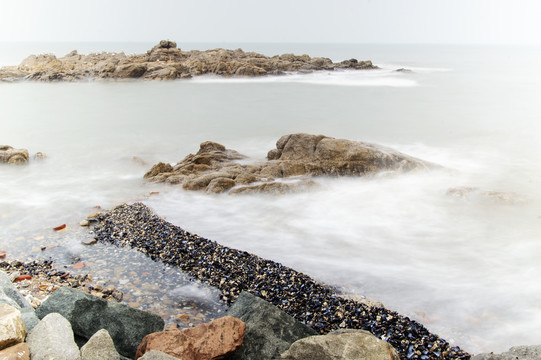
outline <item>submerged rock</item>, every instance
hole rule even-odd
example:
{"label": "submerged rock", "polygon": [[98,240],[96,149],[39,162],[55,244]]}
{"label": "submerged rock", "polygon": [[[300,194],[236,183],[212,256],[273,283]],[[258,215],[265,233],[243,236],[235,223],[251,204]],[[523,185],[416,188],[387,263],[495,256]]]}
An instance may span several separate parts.
{"label": "submerged rock", "polygon": [[524,195],[513,192],[505,192],[489,190],[483,190],[476,187],[462,186],[464,187],[459,187],[449,188],[446,194],[451,197],[461,199],[477,199],[486,200],[497,203],[504,204],[523,204],[528,202],[528,200]]}
{"label": "submerged rock", "polygon": [[315,176],[361,176],[384,172],[404,172],[431,168],[436,165],[406,155],[389,148],[367,143],[334,138],[321,135],[299,133],[282,136],[278,141],[275,149],[269,151],[266,162],[245,164],[238,161],[246,158],[234,150],[226,149],[223,145],[211,142],[202,143],[198,152],[187,156],[174,166],[160,162],[152,167],[144,176],[147,180],[181,185],[185,190],[198,190],[214,193],[228,192],[233,194],[263,192],[276,194],[307,189],[315,185],[311,178]]}
{"label": "submerged rock", "polygon": [[32,55],[23,60],[20,65],[0,68],[0,81],[14,81],[23,79],[43,81],[76,81],[96,78],[105,79],[109,78],[120,79],[141,78],[151,80],[170,80],[206,74],[214,74],[224,76],[261,76],[269,74],[280,74],[284,72],[308,72],[320,70],[350,69],[355,70],[377,69],[370,61],[358,61],[354,59],[348,60],[338,63],[334,63],[328,58],[312,58],[307,55],[300,56],[289,54],[269,57],[253,52],[245,52],[240,49],[235,50],[217,49],[202,51],[181,51],[173,41],[163,40],[144,54],[126,56],[124,53],[98,53],[83,55],[73,51],[63,57],[58,58],[53,54]]}
{"label": "submerged rock", "polygon": [[484,354],[479,354],[472,357],[471,360],[537,360],[541,359],[541,345],[537,345],[535,346],[522,346],[512,347],[509,351],[499,354],[488,353]]}

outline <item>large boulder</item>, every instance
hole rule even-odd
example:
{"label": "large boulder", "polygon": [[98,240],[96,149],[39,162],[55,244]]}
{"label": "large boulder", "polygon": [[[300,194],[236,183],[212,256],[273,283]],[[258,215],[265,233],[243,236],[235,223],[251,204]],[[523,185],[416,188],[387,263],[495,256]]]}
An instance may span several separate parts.
{"label": "large boulder", "polygon": [[11,306],[3,304],[0,304],[0,350],[24,341],[27,331],[23,321],[19,310]]}
{"label": "large boulder", "polygon": [[369,332],[362,330],[347,330],[345,331],[338,331],[325,335],[312,336],[299,340],[292,344],[290,348],[281,355],[281,359],[289,360],[339,359],[358,360],[398,360],[400,359],[395,349],[388,343],[376,337]]}
{"label": "large boulder", "polygon": [[144,176],[147,180],[182,185],[184,189],[205,191],[209,193],[224,193],[235,194],[260,192],[278,194],[295,191],[302,191],[316,184],[310,179],[316,176],[363,176],[383,172],[393,172],[398,173],[433,168],[435,165],[398,152],[392,149],[372,144],[333,138],[321,135],[299,133],[282,136],[278,141],[275,149],[268,152],[268,162],[244,164],[238,161],[246,158],[234,150],[226,149],[223,145],[211,142],[202,143],[198,152],[187,156],[180,162],[173,166],[169,164],[159,163],[153,166]]}
{"label": "large boulder", "polygon": [[4,272],[0,270],[0,304],[6,304],[17,308],[20,312],[26,328],[29,333],[39,321],[38,317],[36,316],[35,311],[31,305],[21,294],[18,290],[12,283],[10,277]]}
{"label": "large boulder", "polygon": [[237,360],[261,359],[260,360],[279,358],[280,354],[289,348],[292,343],[300,339],[317,334],[314,330],[299,322],[292,317],[273,305],[247,292],[242,292],[238,297],[236,301],[228,311],[227,314],[238,318],[245,322],[247,327],[243,345],[240,348],[231,358]]}
{"label": "large boulder", "polygon": [[10,146],[6,145],[0,145],[0,163],[15,164],[24,164],[28,163],[29,155],[28,150],[24,149],[16,149]]}
{"label": "large boulder", "polygon": [[74,340],[74,336],[71,325],[64,317],[57,313],[51,313],[44,317],[40,322],[29,334],[27,340],[30,350],[32,360],[48,360],[52,359],[75,360],[80,360],[80,354],[79,349]]}
{"label": "large boulder", "polygon": [[535,346],[522,346],[512,347],[509,351],[499,354],[488,353],[484,354],[479,354],[472,357],[471,360],[537,360],[541,359],[541,345],[537,345]]}
{"label": "large boulder", "polygon": [[128,357],[133,357],[142,339],[148,334],[163,330],[165,321],[157,315],[147,312],[131,308],[125,305],[114,303],[78,290],[67,288],[60,288],[51,295],[36,311],[38,317],[42,318],[48,314],[56,312],[61,314],[70,322],[75,334],[85,339],[89,339],[99,330],[106,329],[112,338],[119,353]]}
{"label": "large boulder", "polygon": [[226,316],[204,324],[199,325],[193,328],[160,332],[147,335],[143,340],[136,353],[135,359],[139,358],[147,352],[151,350],[157,350],[172,356],[185,360],[209,360],[225,358],[235,352],[242,344],[246,329],[245,323],[238,319],[230,316]]}

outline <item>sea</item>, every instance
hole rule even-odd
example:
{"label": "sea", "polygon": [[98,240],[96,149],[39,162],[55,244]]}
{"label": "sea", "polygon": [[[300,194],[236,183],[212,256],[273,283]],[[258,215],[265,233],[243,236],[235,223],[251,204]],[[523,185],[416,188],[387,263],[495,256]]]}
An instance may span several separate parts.
{"label": "sea", "polygon": [[[226,245],[287,265],[339,290],[383,302],[386,307],[423,323],[428,329],[471,353],[507,351],[512,346],[541,344],[541,69],[541,46],[359,44],[179,43],[180,49],[240,48],[269,55],[288,53],[327,57],[335,61],[350,59],[371,60],[380,69],[367,71],[329,71],[262,78],[225,78],[207,76],[175,81],[88,81],[73,83],[48,83],[34,82],[0,83],[0,143],[47,154],[46,160],[31,160],[29,166],[0,166],[0,248],[7,251],[8,258],[31,259],[50,256],[58,267],[68,269],[75,262],[87,262],[85,271],[100,279],[105,268],[126,268],[115,280],[125,283],[144,271],[171,278],[171,289],[182,286],[182,276],[164,268],[132,250],[115,251],[107,245],[82,246],[79,242],[93,235],[78,225],[88,214],[140,200],[162,217],[184,229]],[[215,195],[186,191],[179,187],[144,182],[143,175],[158,161],[174,163],[197,151],[201,142],[211,140],[238,151],[256,161],[263,161],[281,135],[301,132],[380,144],[442,166],[438,169],[395,176],[317,178],[320,187],[312,191],[279,196],[253,195],[239,196]],[[0,65],[18,65],[28,54],[53,53],[60,57],[75,49],[82,53],[107,51],[131,54],[146,52],[154,43],[0,43]],[[452,189],[463,187],[476,188],[463,196],[453,196]],[[51,228],[67,223],[66,231],[55,233]]]}

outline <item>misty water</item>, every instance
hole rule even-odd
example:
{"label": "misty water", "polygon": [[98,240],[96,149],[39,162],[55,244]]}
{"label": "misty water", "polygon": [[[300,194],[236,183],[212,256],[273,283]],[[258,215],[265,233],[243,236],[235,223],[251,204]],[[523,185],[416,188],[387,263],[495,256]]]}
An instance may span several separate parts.
{"label": "misty water", "polygon": [[[372,60],[381,70],[358,72],[345,71],[253,79],[226,79],[206,77],[174,82],[104,81],[73,83],[0,83],[0,143],[47,154],[49,158],[18,167],[0,167],[0,247],[17,258],[44,256],[34,248],[55,242],[57,264],[68,264],[74,252],[82,260],[102,256],[102,267],[112,266],[122,258],[139,257],[128,251],[110,256],[106,246],[78,248],[80,238],[89,237],[77,224],[98,205],[106,209],[123,202],[143,201],[159,215],[185,229],[229,246],[275,260],[342,290],[381,301],[387,307],[418,320],[434,332],[470,352],[505,351],[511,346],[540,344],[541,334],[541,267],[541,191],[538,184],[541,173],[541,95],[540,48],[389,45],[233,44],[221,46],[262,52],[268,55],[291,52],[330,57],[335,61],[353,58]],[[280,136],[298,131],[381,144],[443,166],[440,170],[389,177],[317,179],[322,186],[313,191],[283,196],[244,196],[210,195],[184,191],[178,187],[144,183],[142,176],[157,161],[174,163],[197,151],[201,141],[213,140],[257,160],[263,160]],[[15,64],[32,52],[56,51],[60,56],[76,48],[81,54],[100,49],[142,53],[153,44],[0,44],[0,65]],[[470,185],[484,191],[514,192],[520,201],[503,202],[477,194],[462,198],[446,195],[449,188]],[[59,236],[50,235],[52,227],[66,222],[71,229]],[[193,48],[210,48],[215,44],[189,44]],[[403,67],[413,72],[394,72]],[[86,272],[99,271],[88,266]],[[147,162],[133,161],[134,156]]]}

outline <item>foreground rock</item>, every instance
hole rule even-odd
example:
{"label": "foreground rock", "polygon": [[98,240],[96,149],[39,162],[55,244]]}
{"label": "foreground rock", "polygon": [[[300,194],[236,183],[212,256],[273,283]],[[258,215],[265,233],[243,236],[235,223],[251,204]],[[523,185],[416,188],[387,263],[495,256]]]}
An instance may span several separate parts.
{"label": "foreground rock", "polygon": [[15,164],[24,164],[28,163],[29,157],[28,150],[24,149],[16,149],[10,146],[4,145],[0,145],[0,163]]}
{"label": "foreground rock", "polygon": [[0,270],[0,304],[6,304],[14,307],[20,311],[27,331],[30,332],[39,321],[38,317],[37,317],[33,308],[12,283],[10,277],[4,272]]}
{"label": "foreground rock", "polygon": [[318,57],[312,58],[307,55],[298,56],[291,54],[280,55],[269,57],[253,52],[245,52],[240,49],[234,50],[217,49],[204,51],[181,51],[173,41],[162,41],[144,54],[127,56],[123,53],[97,53],[86,55],[82,55],[74,51],[59,59],[53,54],[38,55],[32,55],[23,60],[19,66],[4,67],[0,69],[0,81],[15,81],[23,79],[46,81],[73,81],[91,79],[128,79],[141,78],[149,80],[168,80],[191,77],[206,74],[214,74],[224,76],[250,76],[277,75],[286,72],[308,72],[322,70],[350,69],[354,70],[377,69],[370,61],[359,61],[352,59],[337,63],[333,63],[330,59]]}
{"label": "foreground rock", "polygon": [[26,336],[27,332],[19,310],[11,306],[3,304],[0,304],[0,350],[23,342]]}
{"label": "foreground rock", "polygon": [[80,360],[80,354],[79,349],[74,340],[74,336],[71,325],[64,317],[57,313],[51,313],[43,318],[40,322],[30,333],[27,340],[30,350],[32,360],[48,360],[52,359],[75,360]]}
{"label": "foreground rock", "polygon": [[148,334],[164,330],[164,321],[159,316],[151,313],[131,308],[122,304],[114,303],[78,290],[66,288],[58,288],[36,311],[38,317],[42,318],[51,313],[59,313],[69,321],[75,334],[85,339],[89,339],[99,330],[106,329],[112,338],[119,353],[128,357],[133,357],[142,339]]}
{"label": "foreground rock", "polygon": [[5,360],[30,360],[30,349],[26,343],[20,343],[0,351],[0,359]]}
{"label": "foreground rock", "polygon": [[271,304],[257,297],[246,292],[242,292],[238,297],[236,301],[228,311],[228,315],[236,317],[246,322],[247,330],[244,343],[237,353],[235,353],[230,359],[240,360],[259,359],[264,360],[278,358],[282,352],[288,349],[292,343],[300,339],[317,334],[314,330],[300,323],[292,317]]}
{"label": "foreground rock", "polygon": [[306,275],[275,262],[261,258],[247,252],[225,247],[215,242],[190,233],[154,215],[144,204],[138,203],[131,205],[122,205],[100,216],[98,224],[93,229],[95,237],[101,242],[109,243],[119,246],[130,246],[148,255],[150,258],[181,269],[191,276],[220,290],[222,299],[229,304],[233,303],[242,291],[246,291],[271,303],[301,322],[313,328],[321,334],[340,328],[363,329],[390,343],[403,358],[418,359],[468,359],[469,355],[458,347],[451,347],[448,342],[431,333],[421,324],[397,313],[381,307],[370,307],[358,302],[338,296],[335,290],[317,282]]}
{"label": "foreground rock", "polygon": [[120,356],[116,350],[113,340],[106,329],[101,329],[92,336],[84,346],[82,346],[80,350],[81,354],[81,360],[120,360]]}
{"label": "foreground rock", "polygon": [[537,360],[541,359],[541,344],[536,346],[521,346],[513,347],[507,352],[500,354],[480,354],[472,357],[471,360]]}
{"label": "foreground rock", "polygon": [[324,335],[308,337],[297,341],[291,345],[289,349],[281,355],[281,359],[289,360],[339,359],[358,360],[399,360],[399,357],[394,348],[384,341],[363,330],[341,330]]}
{"label": "foreground rock", "polygon": [[435,165],[398,152],[392,149],[372,144],[316,135],[299,133],[282,136],[278,141],[275,149],[269,151],[266,162],[260,163],[243,164],[239,161],[246,157],[233,150],[226,149],[223,145],[211,142],[203,142],[195,155],[191,154],[174,166],[160,162],[151,168],[144,177],[151,181],[178,184],[187,190],[198,190],[213,193],[228,192],[232,194],[251,192],[284,193],[288,191],[305,189],[315,184],[310,178],[316,176],[360,176],[384,172],[404,172],[429,169]]}
{"label": "foreground rock", "polygon": [[246,329],[246,325],[240,320],[230,316],[226,316],[207,323],[189,329],[166,331],[147,335],[143,340],[136,353],[135,359],[138,359],[148,351],[153,350],[157,350],[180,359],[187,360],[209,360],[226,358],[237,350],[242,344]]}

